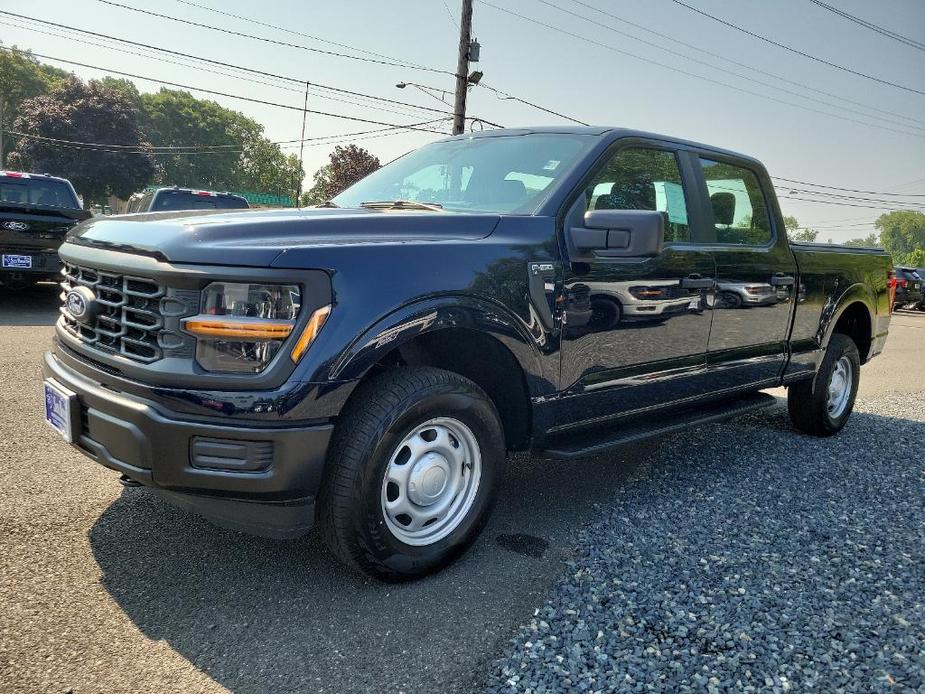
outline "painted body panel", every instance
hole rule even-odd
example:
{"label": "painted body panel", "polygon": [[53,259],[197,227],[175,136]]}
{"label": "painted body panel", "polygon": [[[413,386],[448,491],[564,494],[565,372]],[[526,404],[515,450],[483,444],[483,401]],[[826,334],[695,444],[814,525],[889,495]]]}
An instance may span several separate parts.
{"label": "painted body panel", "polygon": [[[80,226],[62,248],[62,257],[90,262],[97,253],[109,263],[141,256],[164,271],[204,283],[222,273],[266,274],[288,278],[327,276],[332,309],[329,320],[303,359],[296,366],[280,363],[273,379],[201,379],[201,383],[146,382],[143,371],[115,374],[104,371],[114,365],[106,357],[73,345],[55,347],[60,358],[164,409],[198,417],[214,416],[267,423],[335,418],[357,383],[383,356],[425,332],[454,327],[487,334],[508,349],[521,368],[532,405],[535,442],[549,432],[719,396],[749,387],[764,387],[812,374],[840,313],[852,302],[861,302],[871,312],[873,344],[867,358],[880,351],[889,325],[885,254],[845,252],[802,246],[792,253],[783,234],[760,256],[707,247],[666,247],[657,257],[581,267],[569,262],[562,239],[562,214],[579,185],[608,149],[622,138],[657,140],[665,146],[720,153],[712,148],[633,131],[576,129],[590,135],[587,151],[545,196],[534,215],[513,215],[324,209],[214,214],[171,213],[92,221]],[[795,282],[783,299],[739,311],[717,305],[715,288],[679,292],[649,320],[645,311],[609,327],[589,324],[588,297],[603,286],[643,282],[669,286],[691,275],[752,284],[778,273],[794,274]],[[726,153],[763,171],[753,159]],[[783,229],[775,201],[775,223]]]}

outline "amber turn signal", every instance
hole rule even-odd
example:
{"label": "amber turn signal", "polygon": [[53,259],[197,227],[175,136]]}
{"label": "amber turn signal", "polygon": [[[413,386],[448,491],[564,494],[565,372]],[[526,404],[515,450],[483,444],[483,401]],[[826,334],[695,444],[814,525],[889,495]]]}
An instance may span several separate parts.
{"label": "amber turn signal", "polygon": [[315,339],[326,321],[331,311],[331,305],[327,305],[315,310],[309,320],[291,351],[291,358],[294,363],[298,363],[301,358]]}
{"label": "amber turn signal", "polygon": [[210,337],[266,340],[271,339],[285,339],[292,332],[293,326],[290,322],[278,322],[261,320],[239,321],[231,321],[219,318],[197,318],[185,320],[183,326],[187,331],[197,336]]}

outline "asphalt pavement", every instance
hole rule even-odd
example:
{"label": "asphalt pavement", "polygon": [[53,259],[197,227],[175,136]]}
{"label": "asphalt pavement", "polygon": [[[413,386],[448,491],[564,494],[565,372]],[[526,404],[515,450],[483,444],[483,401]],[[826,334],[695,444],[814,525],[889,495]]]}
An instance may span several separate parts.
{"label": "asphalt pavement", "polygon": [[[652,442],[579,462],[553,463],[521,457],[512,460],[494,517],[478,543],[460,562],[432,578],[397,587],[369,581],[336,564],[314,532],[297,541],[278,542],[227,531],[163,503],[144,489],[124,489],[115,474],[78,455],[42,422],[38,362],[51,337],[57,310],[56,290],[47,286],[25,294],[0,294],[0,692],[102,692],[147,691],[476,692],[496,683],[498,658],[510,654],[511,642],[546,603],[581,552],[582,533],[605,519],[623,489],[649,477],[660,458]],[[925,391],[925,314],[904,313],[896,315],[886,353],[863,369],[861,398]],[[742,450],[760,451],[768,437],[730,424],[714,427],[717,436],[733,435]],[[808,445],[805,437],[785,436],[796,453]],[[680,464],[697,452],[675,444]]]}

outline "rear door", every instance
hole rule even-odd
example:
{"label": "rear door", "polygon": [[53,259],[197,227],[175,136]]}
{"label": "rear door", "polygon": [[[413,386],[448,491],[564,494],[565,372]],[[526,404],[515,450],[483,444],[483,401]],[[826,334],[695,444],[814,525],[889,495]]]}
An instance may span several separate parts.
{"label": "rear door", "polygon": [[709,247],[716,262],[716,292],[713,307],[713,318],[707,360],[711,372],[716,378],[716,389],[770,385],[780,377],[787,358],[788,334],[795,295],[796,263],[771,202],[771,185],[765,172],[750,161],[723,157],[715,154],[699,154],[698,167],[702,197],[710,202],[707,212],[712,218],[708,232],[712,236]]}

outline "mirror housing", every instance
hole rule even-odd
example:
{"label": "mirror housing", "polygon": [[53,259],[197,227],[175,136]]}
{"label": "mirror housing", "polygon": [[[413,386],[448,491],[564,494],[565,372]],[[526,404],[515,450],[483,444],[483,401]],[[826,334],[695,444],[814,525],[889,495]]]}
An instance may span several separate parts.
{"label": "mirror housing", "polygon": [[658,255],[661,251],[664,238],[665,221],[663,213],[657,211],[641,210],[590,210],[584,213],[584,226],[568,228],[567,235],[571,261],[583,262],[596,258],[619,257],[649,257]]}

